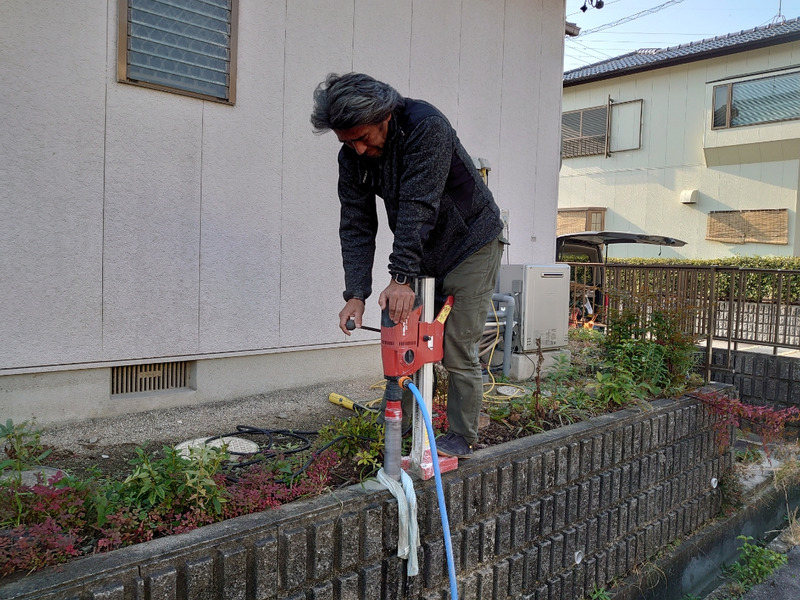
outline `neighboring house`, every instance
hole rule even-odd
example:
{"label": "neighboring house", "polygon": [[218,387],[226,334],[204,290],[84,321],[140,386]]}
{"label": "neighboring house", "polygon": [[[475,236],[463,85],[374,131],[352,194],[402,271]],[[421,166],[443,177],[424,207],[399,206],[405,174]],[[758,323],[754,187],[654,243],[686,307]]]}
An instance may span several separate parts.
{"label": "neighboring house", "polygon": [[641,50],[563,74],[562,163],[560,171],[558,233],[603,229],[671,236],[687,241],[687,246],[677,249],[623,245],[611,248],[611,256],[648,256],[708,258],[736,255],[800,255],[798,228],[798,180],[800,176],[800,19],[793,20],[671,48]]}
{"label": "neighboring house", "polygon": [[[563,0],[537,2],[392,0],[75,0],[47,3],[0,0],[0,418],[19,421],[34,416],[44,423],[233,398],[294,386],[382,375],[376,336],[365,332],[346,339],[337,328],[343,283],[338,234],[336,136],[314,136],[309,120],[313,90],[328,72],[365,71],[396,86],[401,93],[433,101],[452,121],[469,151],[490,163],[489,184],[509,218],[509,261],[543,263],[554,261],[560,101],[565,10]],[[385,281],[391,239],[382,214],[375,268],[376,294],[369,300],[365,323],[378,324],[377,295]],[[325,398],[308,398],[310,411]]]}

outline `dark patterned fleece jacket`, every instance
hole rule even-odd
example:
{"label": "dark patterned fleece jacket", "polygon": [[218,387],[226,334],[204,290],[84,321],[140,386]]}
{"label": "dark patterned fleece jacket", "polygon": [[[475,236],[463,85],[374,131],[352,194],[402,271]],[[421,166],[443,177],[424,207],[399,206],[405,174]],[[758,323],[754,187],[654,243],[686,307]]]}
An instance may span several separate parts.
{"label": "dark patterned fleece jacket", "polygon": [[345,276],[345,300],[355,297],[366,299],[372,293],[372,271],[378,225],[376,195],[383,199],[394,241],[388,269],[393,274],[436,277],[438,283],[460,263],[499,235],[502,229],[498,207],[470,157],[445,116],[429,103],[407,98],[393,114],[382,155],[377,159],[359,155],[344,144],[338,156],[340,175],[338,189],[341,205],[340,236]]}

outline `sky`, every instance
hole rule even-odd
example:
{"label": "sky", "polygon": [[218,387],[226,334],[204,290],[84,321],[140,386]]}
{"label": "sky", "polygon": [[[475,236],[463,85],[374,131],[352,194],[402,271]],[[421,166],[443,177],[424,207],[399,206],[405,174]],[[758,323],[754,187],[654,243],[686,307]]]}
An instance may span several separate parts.
{"label": "sky", "polygon": [[[592,8],[587,0],[587,10],[584,14],[580,9],[585,0],[567,0],[567,20],[581,28],[581,35],[576,38],[565,37],[565,71],[581,67],[644,48],[666,48],[769,24],[781,17],[789,20],[800,17],[800,0],[606,0],[602,9]],[[601,27],[601,31],[589,31]],[[623,20],[628,22],[614,24]]]}

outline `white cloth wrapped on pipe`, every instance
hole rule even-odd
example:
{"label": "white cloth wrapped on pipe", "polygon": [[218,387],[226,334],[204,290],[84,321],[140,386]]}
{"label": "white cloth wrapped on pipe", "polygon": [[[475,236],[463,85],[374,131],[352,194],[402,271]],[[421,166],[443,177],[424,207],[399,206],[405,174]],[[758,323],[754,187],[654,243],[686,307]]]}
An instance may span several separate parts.
{"label": "white cloth wrapped on pipe", "polygon": [[412,479],[406,472],[401,469],[401,481],[397,481],[387,476],[382,468],[377,472],[377,480],[397,499],[398,507],[398,547],[397,556],[407,560],[407,576],[417,576],[419,572],[417,550],[420,543],[417,516],[417,499]]}

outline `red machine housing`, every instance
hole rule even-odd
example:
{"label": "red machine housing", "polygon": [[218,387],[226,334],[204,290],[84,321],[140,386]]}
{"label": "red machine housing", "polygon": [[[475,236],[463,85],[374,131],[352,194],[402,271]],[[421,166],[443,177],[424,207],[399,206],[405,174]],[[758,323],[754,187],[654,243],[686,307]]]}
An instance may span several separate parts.
{"label": "red machine housing", "polygon": [[453,304],[453,297],[450,295],[434,321],[429,323],[420,321],[422,309],[421,305],[412,310],[407,319],[401,323],[395,324],[387,318],[382,319],[381,334],[382,358],[385,378],[397,378],[415,373],[422,365],[441,360],[443,356],[443,342],[444,324]]}

